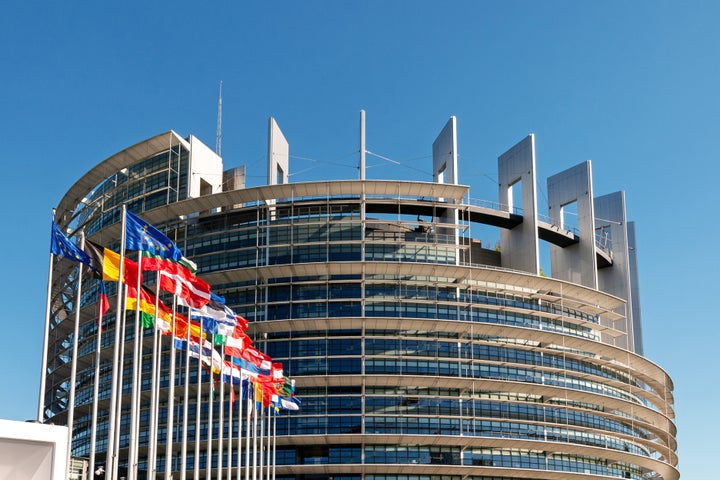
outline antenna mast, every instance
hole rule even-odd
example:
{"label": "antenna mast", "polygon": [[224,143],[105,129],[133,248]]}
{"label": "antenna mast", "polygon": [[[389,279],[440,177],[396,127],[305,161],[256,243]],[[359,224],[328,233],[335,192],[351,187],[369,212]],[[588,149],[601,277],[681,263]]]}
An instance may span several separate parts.
{"label": "antenna mast", "polygon": [[219,156],[223,155],[221,154],[222,143],[222,79],[220,82],[218,108],[217,118],[216,139],[215,153]]}

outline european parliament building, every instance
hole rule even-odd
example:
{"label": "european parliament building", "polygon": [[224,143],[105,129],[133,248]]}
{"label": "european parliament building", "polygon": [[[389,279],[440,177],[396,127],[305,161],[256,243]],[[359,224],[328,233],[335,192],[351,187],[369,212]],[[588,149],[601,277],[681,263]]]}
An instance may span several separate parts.
{"label": "european parliament building", "polygon": [[[496,200],[474,200],[458,172],[457,121],[452,116],[432,144],[432,177],[423,182],[365,179],[364,119],[362,115],[357,179],[289,183],[289,144],[273,118],[268,124],[267,185],[246,188],[244,167],[226,169],[220,156],[193,136],[186,138],[171,131],[146,139],[98,163],[71,186],[56,208],[56,222],[72,236],[82,231],[88,239],[106,246],[118,245],[123,204],[163,231],[198,265],[198,275],[226,299],[227,305],[250,322],[247,332],[257,347],[284,365],[285,374],[293,378],[302,409],[277,416],[274,478],[281,480],[552,480],[613,478],[678,480],[672,380],[662,368],[644,357],[634,224],[627,219],[623,191],[595,196],[590,162],[584,162],[549,177],[542,186],[547,195],[546,214],[538,209],[534,135],[527,136],[497,159],[498,189]],[[81,302],[72,450],[74,457],[87,457],[94,438],[100,465],[107,449],[110,347],[116,332],[112,308],[105,318],[98,378],[94,350],[98,333],[95,297],[89,289]],[[68,420],[69,363],[73,341],[75,270],[66,262],[56,262],[50,293],[52,302],[41,409],[44,421],[64,425]],[[141,396],[139,462],[147,462],[143,431],[147,427],[146,396]],[[205,454],[182,465],[174,459],[173,478],[209,463]],[[159,414],[160,439],[179,452],[177,432],[162,430],[167,413]],[[477,232],[489,228],[499,230],[498,245],[483,246]],[[550,272],[540,269],[540,244],[549,254]],[[130,447],[124,420],[119,437],[121,453]],[[126,369],[132,328],[124,333]],[[91,432],[91,409],[98,408],[97,425]],[[131,378],[124,379],[123,394],[130,397]],[[184,420],[178,411],[173,429],[181,429]]]}

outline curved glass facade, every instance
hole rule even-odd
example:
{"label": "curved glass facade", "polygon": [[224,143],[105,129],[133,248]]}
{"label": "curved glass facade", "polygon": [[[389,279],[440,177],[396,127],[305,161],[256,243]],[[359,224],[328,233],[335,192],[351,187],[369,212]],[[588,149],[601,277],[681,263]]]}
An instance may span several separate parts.
{"label": "curved glass facade", "polygon": [[[587,478],[678,479],[671,380],[663,370],[619,342],[631,334],[615,327],[625,319],[625,301],[596,288],[501,267],[501,258],[514,252],[483,250],[469,234],[473,219],[470,201],[441,197],[434,191],[438,184],[417,182],[404,186],[409,193],[385,194],[395,182],[349,180],[338,193],[329,182],[276,185],[192,195],[193,157],[187,145],[171,144],[123,162],[109,161],[98,182],[82,191],[83,202],[61,204],[64,226],[109,247],[119,243],[120,207],[124,204],[167,232],[232,309],[250,321],[249,333],[257,347],[282,363],[286,374],[294,378],[302,410],[277,417],[276,477],[282,479],[447,480],[483,480]],[[90,455],[92,390],[99,382],[97,454],[101,460],[106,450],[111,376],[110,353],[102,353],[98,379],[93,358],[98,329],[95,315],[97,280],[84,283],[78,354],[73,455]],[[76,271],[61,259],[54,267],[55,278],[64,279],[54,290],[45,409],[46,420],[61,423],[66,419]],[[175,403],[174,449],[179,452],[178,433],[184,423],[192,440],[196,434],[196,395],[191,391],[188,418]],[[102,349],[111,348],[116,332],[112,308],[103,321]],[[143,395],[140,410],[140,445],[148,446],[149,402]],[[185,379],[183,355],[177,354],[176,385],[198,385],[196,369]],[[161,399],[158,442],[167,443],[168,402]],[[205,451],[197,459],[191,444],[185,471],[208,467]],[[151,355],[145,349],[141,390],[151,390]],[[129,448],[129,418],[122,414],[119,441],[122,452]],[[200,408],[201,442],[208,440],[208,401]],[[161,387],[169,386],[169,353],[165,350],[160,367]],[[126,353],[123,395],[131,395],[130,360]],[[135,329],[128,323],[123,339],[130,346]],[[457,213],[457,225],[447,225],[448,209]],[[225,438],[238,427],[225,424]],[[172,471],[183,469],[176,455]],[[140,468],[148,468],[141,449]],[[115,286],[108,284],[108,295],[115,295]],[[153,333],[145,331],[147,344]]]}

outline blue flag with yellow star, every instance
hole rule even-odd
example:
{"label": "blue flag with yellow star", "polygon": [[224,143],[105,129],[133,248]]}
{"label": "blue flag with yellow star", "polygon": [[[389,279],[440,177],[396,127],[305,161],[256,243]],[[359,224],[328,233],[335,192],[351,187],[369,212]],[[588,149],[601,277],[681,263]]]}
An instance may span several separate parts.
{"label": "blue flag with yellow star", "polygon": [[178,247],[166,236],[156,228],[128,210],[126,212],[126,249],[133,250],[145,251],[162,258],[176,261],[180,261],[183,257],[182,253]]}
{"label": "blue flag with yellow star", "polygon": [[68,259],[85,264],[89,266],[91,263],[91,257],[65,236],[57,225],[53,219],[51,230],[51,253],[68,258]]}

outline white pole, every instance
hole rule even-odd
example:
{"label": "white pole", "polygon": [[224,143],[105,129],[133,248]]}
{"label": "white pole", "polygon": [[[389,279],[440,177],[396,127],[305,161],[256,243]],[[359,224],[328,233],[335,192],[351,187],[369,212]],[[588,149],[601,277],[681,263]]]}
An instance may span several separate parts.
{"label": "white pole", "polygon": [[273,441],[272,464],[272,480],[275,480],[276,476],[276,439],[276,429],[277,417],[278,415],[276,411],[274,416],[273,414]]}
{"label": "white pole", "polygon": [[[165,478],[168,480],[172,479],[172,469],[174,433],[174,398],[175,394],[174,390],[175,384],[175,364],[176,360],[174,340],[171,336],[170,349],[169,348],[170,359],[169,386],[167,413],[166,445]],[[176,325],[177,296],[173,295],[172,322],[172,327],[174,332]]]}
{"label": "white pole", "polygon": [[[74,416],[76,389],[77,371],[78,343],[80,319],[83,267],[81,263],[77,267],[77,287],[76,298],[74,307],[75,313],[73,336],[70,385],[67,422],[68,430],[68,446],[66,460],[67,472],[68,478],[70,474],[70,462],[72,454],[72,434],[74,426]],[[81,231],[81,238],[80,249],[84,249],[85,237]]]}
{"label": "white pole", "polygon": [[251,451],[250,447],[251,435],[252,437],[251,419],[253,404],[252,394],[250,388],[250,382],[248,382],[247,399],[246,431],[245,436],[246,434],[245,467],[245,480],[249,480],[250,469],[251,465],[250,456]]}
{"label": "white pole", "polygon": [[[113,474],[113,478],[120,480],[123,477],[119,477],[120,450],[120,444],[122,417],[123,383],[125,368],[125,339],[127,323],[127,310],[122,310],[120,332],[121,338],[119,356],[119,370],[117,390],[118,394],[115,421],[115,461]],[[123,305],[126,301],[128,292],[128,286],[124,285],[124,296]]]}
{"label": "white pole", "polygon": [[[200,462],[201,426],[202,402],[202,346],[200,346],[198,354],[197,375],[196,409],[195,438],[194,465],[194,480],[200,480]],[[187,332],[188,350],[190,347],[190,320],[191,316],[191,312],[188,318]]]}
{"label": "white pole", "polygon": [[[258,413],[256,397],[257,393],[254,391],[255,401],[253,404],[253,480],[257,480],[258,450],[257,440],[258,420]],[[255,384],[253,388],[257,388],[257,384]]]}
{"label": "white pole", "polygon": [[[157,467],[157,421],[159,409],[159,383],[161,363],[161,338],[156,325],[153,334],[152,368],[151,379],[150,420],[150,429],[148,443],[148,452],[147,457],[148,465],[147,469],[148,473],[148,478],[155,479]],[[159,296],[156,296],[155,308],[157,313],[159,307]],[[156,285],[160,284],[160,274],[158,270],[156,274]]]}
{"label": "white pole", "polygon": [[111,387],[110,408],[108,422],[108,442],[106,458],[106,480],[114,480],[117,478],[118,456],[118,449],[116,443],[116,421],[118,416],[119,400],[122,394],[122,387],[118,388],[122,383],[122,367],[120,363],[120,352],[123,342],[120,341],[124,336],[124,326],[121,320],[123,312],[123,294],[124,258],[126,239],[126,205],[122,205],[122,212],[121,243],[120,253],[118,287],[117,285],[117,302],[113,354],[112,381]]}
{"label": "white pole", "polygon": [[222,463],[223,457],[223,451],[224,435],[223,431],[224,423],[224,385],[225,383],[223,378],[224,362],[225,354],[224,356],[225,348],[223,344],[221,347],[221,354],[220,375],[219,373],[220,383],[219,405],[218,434],[217,469],[216,476],[217,480],[222,480],[223,476],[223,467]]}
{"label": "white pole", "polygon": [[228,402],[229,402],[228,423],[228,434],[227,457],[227,472],[226,474],[227,480],[232,480],[232,462],[233,440],[233,434],[234,428],[233,419],[234,401],[233,403],[234,389],[234,382],[232,363],[231,361],[231,367],[229,372],[230,386],[231,390]]}
{"label": "white pole", "polygon": [[[183,420],[182,435],[181,458],[181,480],[186,480],[187,474],[187,446],[188,428],[189,400],[190,366],[190,329],[189,320],[190,316],[189,314],[186,334],[187,340],[187,347],[185,351],[184,380],[183,407]],[[174,330],[171,337],[174,342]]]}
{"label": "white pole", "polygon": [[[243,427],[242,407],[243,403],[243,383],[242,374],[241,374],[239,383],[238,412],[237,419],[238,417],[238,434],[237,436],[238,440],[237,444],[236,461],[236,480],[241,480],[241,471],[242,449]],[[228,480],[231,480],[230,476]]]}
{"label": "white pole", "polygon": [[[90,456],[89,461],[89,469],[90,475],[94,475],[95,467],[97,428],[100,375],[101,350],[102,346],[102,320],[100,311],[98,314],[98,323],[96,339],[95,364],[92,411],[91,424]],[[98,299],[98,309],[100,309],[100,299]],[[103,282],[102,277],[98,282]]]}
{"label": "white pole", "polygon": [[48,349],[50,322],[52,286],[54,255],[51,251],[49,258],[49,262],[47,286],[46,311],[44,328],[40,383],[40,387],[38,403],[37,421],[42,424],[44,420],[46,379]]}
{"label": "white pole", "polygon": [[266,459],[266,479],[271,480],[271,470],[272,448],[272,441],[271,443],[272,435],[271,430],[272,420],[271,409],[271,405],[268,405],[267,410],[267,436]]}
{"label": "white pole", "polygon": [[136,480],[138,468],[138,440],[139,423],[140,381],[142,366],[141,358],[143,329],[141,327],[140,313],[142,278],[142,252],[138,250],[138,270],[136,282],[135,322],[133,340],[134,346],[133,357],[132,376],[130,426],[128,469],[128,480]]}
{"label": "white pole", "polygon": [[[262,407],[262,400],[258,410],[259,420],[260,425],[259,442],[258,455],[259,453],[259,465],[258,472],[259,480],[263,480],[264,476],[264,435],[264,427],[265,421],[264,416],[264,411]],[[264,390],[262,396],[264,401]]]}
{"label": "white pole", "polygon": [[[213,432],[213,417],[214,395],[213,363],[213,352],[211,351],[209,362],[210,379],[209,400],[208,425],[208,430],[206,450],[206,480],[212,480],[212,454]],[[201,350],[203,347],[202,330],[202,320],[201,325],[199,338]]]}

